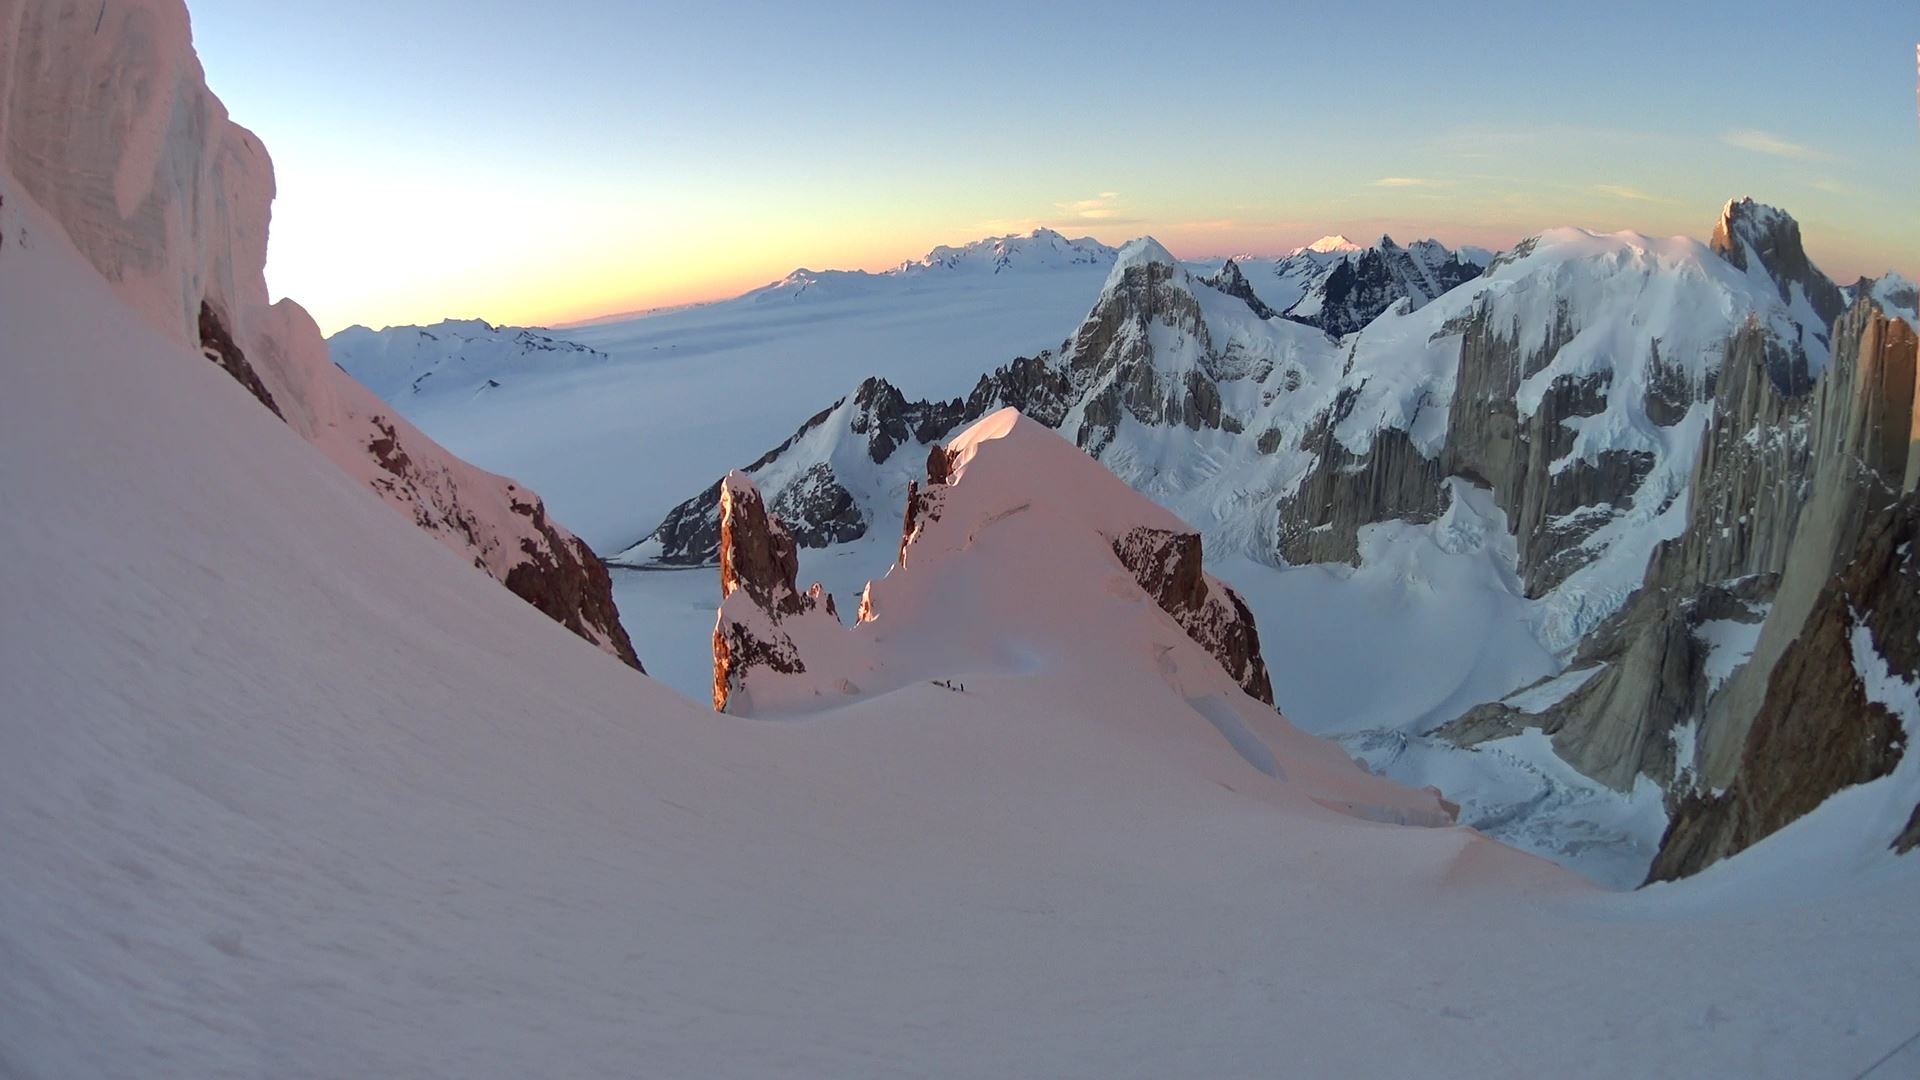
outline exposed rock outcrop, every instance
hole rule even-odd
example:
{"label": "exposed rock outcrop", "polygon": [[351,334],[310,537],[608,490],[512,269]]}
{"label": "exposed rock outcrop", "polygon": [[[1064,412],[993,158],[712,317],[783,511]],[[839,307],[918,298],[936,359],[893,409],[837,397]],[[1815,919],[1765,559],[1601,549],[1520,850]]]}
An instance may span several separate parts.
{"label": "exposed rock outcrop", "polygon": [[[1823,590],[1811,616],[1772,670],[1766,697],[1747,734],[1737,773],[1724,793],[1693,792],[1679,800],[1648,879],[1658,881],[1687,876],[1774,833],[1810,811],[1840,789],[1888,775],[1900,762],[1910,735],[1887,702],[1875,700],[1861,674],[1870,665],[1882,667],[1904,686],[1894,692],[1920,697],[1920,539],[1920,496],[1910,495],[1882,511],[1867,528],[1851,563]],[[1882,839],[1897,850],[1912,849],[1911,828]],[[1908,701],[1909,715],[1920,715],[1920,706]]]}
{"label": "exposed rock outcrop", "polygon": [[1196,643],[1207,649],[1248,695],[1270,706],[1275,703],[1252,612],[1232,589],[1203,571],[1202,540],[1197,532],[1182,533],[1148,527],[1137,527],[1111,542],[1116,555],[1151,599],[1174,619]]}
{"label": "exposed rock outcrop", "polygon": [[1804,250],[1798,224],[1790,215],[1745,197],[1727,202],[1709,242],[1712,249],[1740,270],[1762,269],[1776,284],[1782,301],[1791,304],[1797,286],[1818,317],[1818,325],[1808,328],[1824,339],[1826,330],[1848,305],[1839,287],[1814,266]]}
{"label": "exposed rock outcrop", "polygon": [[1277,318],[1278,314],[1256,295],[1236,261],[1230,258],[1216,274],[1202,281],[1227,295],[1243,301],[1261,319]]}
{"label": "exposed rock outcrop", "polygon": [[256,400],[284,421],[285,417],[262,381],[249,364],[244,354],[209,303],[202,301],[198,322],[201,346],[204,354],[234,378],[254,396]]}
{"label": "exposed rock outcrop", "polygon": [[799,674],[808,670],[786,624],[791,620],[816,616],[838,622],[832,603],[817,583],[805,593],[797,590],[798,552],[793,538],[778,517],[769,512],[759,491],[743,473],[735,470],[722,479],[718,495],[721,537],[719,555],[722,600],[713,634],[714,675],[713,704],[716,712],[751,713],[749,682],[756,668],[782,674]]}

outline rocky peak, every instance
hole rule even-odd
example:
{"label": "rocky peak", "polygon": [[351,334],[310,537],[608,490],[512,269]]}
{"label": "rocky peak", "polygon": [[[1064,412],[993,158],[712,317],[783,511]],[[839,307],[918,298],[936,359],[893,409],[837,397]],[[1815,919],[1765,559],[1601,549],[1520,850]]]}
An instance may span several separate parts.
{"label": "rocky peak", "polygon": [[719,557],[722,599],[713,636],[714,668],[713,703],[716,711],[749,712],[750,699],[742,694],[754,669],[761,668],[788,675],[807,671],[785,622],[815,615],[838,625],[831,600],[817,583],[804,594],[797,589],[798,556],[795,541],[777,517],[769,512],[758,490],[746,475],[736,470],[727,474],[719,486],[720,532]]}
{"label": "rocky peak", "polygon": [[1822,323],[1821,332],[1843,312],[1847,304],[1840,290],[1806,255],[1797,221],[1786,212],[1747,198],[1726,202],[1709,242],[1712,250],[1735,267],[1752,273],[1755,264],[1776,282],[1782,302],[1791,302],[1791,286],[1798,283]]}
{"label": "rocky peak", "polygon": [[1409,310],[1416,310],[1442,294],[1481,275],[1481,267],[1458,256],[1434,240],[1424,240],[1404,249],[1388,235],[1383,235],[1376,246],[1343,255],[1283,316],[1291,320],[1314,326],[1337,338],[1362,329],[1394,304],[1406,299]]}
{"label": "rocky peak", "polygon": [[1255,294],[1236,261],[1229,258],[1221,269],[1212,277],[1203,279],[1203,283],[1245,302],[1252,311],[1262,319],[1274,318],[1278,315]]}
{"label": "rocky peak", "polygon": [[728,473],[719,486],[720,526],[719,562],[723,601],[743,589],[760,608],[784,614],[796,613],[801,606],[795,583],[798,567],[797,548],[790,534],[777,518],[769,514],[758,490],[746,475],[736,470]]}

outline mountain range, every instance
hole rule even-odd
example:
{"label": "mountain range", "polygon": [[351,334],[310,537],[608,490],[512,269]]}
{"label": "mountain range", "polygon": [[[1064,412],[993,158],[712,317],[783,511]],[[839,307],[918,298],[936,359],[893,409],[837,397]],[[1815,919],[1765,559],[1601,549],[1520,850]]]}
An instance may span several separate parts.
{"label": "mountain range", "polygon": [[[948,249],[891,273],[837,276],[620,324],[550,331],[469,321],[322,336],[300,307],[265,290],[271,159],[206,86],[179,0],[26,0],[0,12],[0,461],[0,748],[0,1073],[27,1075],[1145,1075],[1854,1074],[1904,1062],[1920,953],[1920,757],[1905,752],[1920,717],[1920,365],[1910,282],[1893,276],[1839,286],[1808,259],[1792,216],[1746,198],[1726,203],[1706,240],[1551,228],[1497,255],[1333,241],[1287,256],[1317,275],[1290,301],[1259,259],[1181,261],[1150,237],[1114,249],[1045,232]],[[669,635],[700,661],[687,683]]]}

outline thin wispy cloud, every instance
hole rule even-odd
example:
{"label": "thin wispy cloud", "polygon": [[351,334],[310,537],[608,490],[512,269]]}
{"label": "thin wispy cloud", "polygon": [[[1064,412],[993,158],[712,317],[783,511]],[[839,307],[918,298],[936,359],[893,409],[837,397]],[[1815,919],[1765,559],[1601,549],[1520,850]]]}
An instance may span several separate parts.
{"label": "thin wispy cloud", "polygon": [[1375,179],[1371,186],[1393,188],[1422,187],[1431,186],[1435,182],[1426,178],[1392,176]]}
{"label": "thin wispy cloud", "polygon": [[1119,212],[1115,204],[1119,198],[1118,192],[1103,192],[1093,197],[1055,204],[1057,209],[1075,219],[1087,221],[1108,221],[1118,217]]}
{"label": "thin wispy cloud", "polygon": [[1598,184],[1593,186],[1593,191],[1600,194],[1624,200],[1653,203],[1670,203],[1674,200],[1651,194],[1628,185],[1608,184]]}
{"label": "thin wispy cloud", "polygon": [[1831,155],[1811,147],[1795,142],[1773,133],[1756,129],[1737,129],[1720,135],[1721,142],[1732,147],[1791,160],[1810,161],[1830,159]]}

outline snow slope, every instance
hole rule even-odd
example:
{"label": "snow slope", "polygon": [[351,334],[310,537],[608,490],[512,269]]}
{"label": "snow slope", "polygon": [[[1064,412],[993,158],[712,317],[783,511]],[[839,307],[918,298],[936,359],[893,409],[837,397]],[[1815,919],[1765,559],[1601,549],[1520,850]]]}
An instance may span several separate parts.
{"label": "snow slope", "polygon": [[1714,887],[1613,898],[1460,830],[1390,827],[1295,804],[1204,724],[1146,733],[1066,702],[1030,708],[1045,679],[1007,672],[958,692],[917,684],[799,724],[717,717],[597,652],[454,560],[254,403],[230,378],[130,315],[45,221],[27,217],[28,244],[0,247],[0,333],[12,380],[0,403],[0,452],[42,466],[3,473],[0,740],[0,1062],[17,1075],[993,1075],[1342,1074],[1460,1076],[1674,1072],[1793,1076],[1857,1071],[1905,1037],[1920,998],[1920,913],[1911,866],[1882,860],[1793,905],[1772,906],[1729,863]]}

